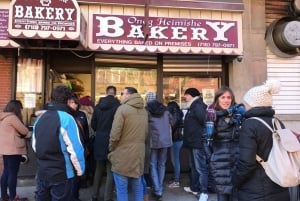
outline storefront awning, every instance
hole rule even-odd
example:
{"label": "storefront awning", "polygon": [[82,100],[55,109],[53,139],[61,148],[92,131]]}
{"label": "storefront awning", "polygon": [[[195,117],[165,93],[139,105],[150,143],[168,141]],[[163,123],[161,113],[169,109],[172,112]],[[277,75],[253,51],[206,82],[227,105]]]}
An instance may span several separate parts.
{"label": "storefront awning", "polygon": [[84,19],[81,15],[80,8],[76,0],[60,1],[42,0],[38,1],[34,0],[13,0],[10,4],[9,16],[8,33],[9,38],[15,41],[23,47],[30,48],[50,48],[59,49],[63,48],[74,49],[80,49],[86,46],[85,37],[86,39],[86,23]]}
{"label": "storefront awning", "polygon": [[[89,37],[88,48],[92,51],[126,52],[153,53],[178,54],[205,54],[228,55],[242,55],[243,48],[242,41],[242,28],[241,21],[238,17],[230,19],[207,19],[185,18],[153,17],[148,17],[145,23],[145,16],[108,15],[100,14],[93,14],[89,21]],[[149,24],[149,32],[146,38],[143,32],[144,28],[143,24]]]}
{"label": "storefront awning", "polygon": [[15,48],[19,47],[19,45],[13,41],[8,38],[8,21],[9,9],[0,9],[0,48]]}
{"label": "storefront awning", "polygon": [[145,5],[146,1],[149,3],[149,6],[161,7],[176,8],[200,9],[215,10],[220,10],[235,11],[239,12],[244,11],[244,7],[243,0],[78,0],[78,2],[87,3],[95,3],[114,4],[135,5]]}

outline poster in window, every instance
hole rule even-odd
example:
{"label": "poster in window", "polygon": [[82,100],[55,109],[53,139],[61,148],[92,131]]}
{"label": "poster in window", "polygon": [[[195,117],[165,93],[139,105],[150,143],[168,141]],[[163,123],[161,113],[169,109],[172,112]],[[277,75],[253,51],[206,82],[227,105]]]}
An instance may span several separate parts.
{"label": "poster in window", "polygon": [[202,89],[203,99],[204,102],[208,105],[212,103],[213,103],[214,97],[214,89]]}

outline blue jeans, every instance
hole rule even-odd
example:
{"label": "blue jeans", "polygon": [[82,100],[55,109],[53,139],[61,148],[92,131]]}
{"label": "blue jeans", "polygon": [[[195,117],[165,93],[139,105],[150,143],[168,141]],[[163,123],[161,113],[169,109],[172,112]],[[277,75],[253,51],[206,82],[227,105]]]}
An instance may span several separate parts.
{"label": "blue jeans", "polygon": [[128,195],[128,183],[130,182],[132,190],[133,190],[133,201],[142,201],[144,196],[143,193],[143,187],[142,180],[142,176],[141,176],[138,178],[132,178],[118,174],[118,173],[113,172],[114,179],[116,187],[117,193],[117,201],[127,201],[129,200]]}
{"label": "blue jeans", "polygon": [[181,140],[179,141],[175,141],[174,140],[173,145],[170,149],[171,160],[173,167],[174,171],[174,175],[173,176],[174,182],[179,182],[180,180],[180,170],[181,166],[180,161],[180,153],[183,143],[183,141]]}
{"label": "blue jeans", "polygon": [[74,183],[74,178],[73,178],[58,182],[43,181],[45,180],[43,180],[37,179],[37,190],[36,194],[37,198],[37,201],[73,201],[74,199],[74,192],[72,192]]}
{"label": "blue jeans", "polygon": [[155,195],[162,195],[163,191],[163,181],[164,181],[166,165],[167,155],[168,148],[162,148],[158,149],[151,149],[150,164],[150,171],[153,187],[153,191]]}
{"label": "blue jeans", "polygon": [[200,193],[207,193],[208,191],[208,180],[209,168],[206,154],[204,150],[205,149],[192,149],[192,156],[194,164],[195,171],[199,176],[200,177],[195,177],[199,179],[200,189]]}
{"label": "blue jeans", "polygon": [[144,196],[148,194],[147,188],[147,184],[144,176],[143,174],[141,181],[142,182],[143,194]]}
{"label": "blue jeans", "polygon": [[7,194],[7,189],[8,187],[9,191],[10,200],[14,200],[14,199],[16,195],[17,177],[21,160],[21,155],[3,155],[3,161],[4,167],[3,172],[1,178],[1,198],[4,200],[6,198]]}

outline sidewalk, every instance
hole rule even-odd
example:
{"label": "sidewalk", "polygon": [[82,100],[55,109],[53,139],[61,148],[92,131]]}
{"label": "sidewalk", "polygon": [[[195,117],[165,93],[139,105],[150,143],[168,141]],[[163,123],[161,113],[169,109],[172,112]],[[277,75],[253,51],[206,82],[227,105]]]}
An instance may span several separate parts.
{"label": "sidewalk", "polygon": [[[184,191],[183,188],[187,183],[187,175],[183,173],[182,177],[183,177],[180,188],[171,189],[169,188],[165,185],[163,197],[163,201],[196,201],[199,199],[194,195],[193,195]],[[21,196],[22,197],[26,197],[31,201],[35,201],[34,197],[35,185],[35,181],[31,178],[19,178],[18,181],[17,194]],[[83,201],[89,201],[91,197],[92,193],[92,189],[93,188],[89,187],[80,190],[80,199]],[[209,198],[208,201],[217,201],[217,199],[216,194],[209,194]],[[100,201],[102,201],[101,198],[103,199],[103,193],[101,190],[100,195]],[[166,181],[168,181],[168,178],[172,175],[166,175]]]}

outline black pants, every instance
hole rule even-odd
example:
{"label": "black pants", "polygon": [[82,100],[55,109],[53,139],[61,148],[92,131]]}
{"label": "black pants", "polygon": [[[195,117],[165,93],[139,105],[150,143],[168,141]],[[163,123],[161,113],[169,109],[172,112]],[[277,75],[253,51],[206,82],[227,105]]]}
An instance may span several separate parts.
{"label": "black pants", "polygon": [[232,194],[217,194],[217,201],[238,201],[236,193]]}

